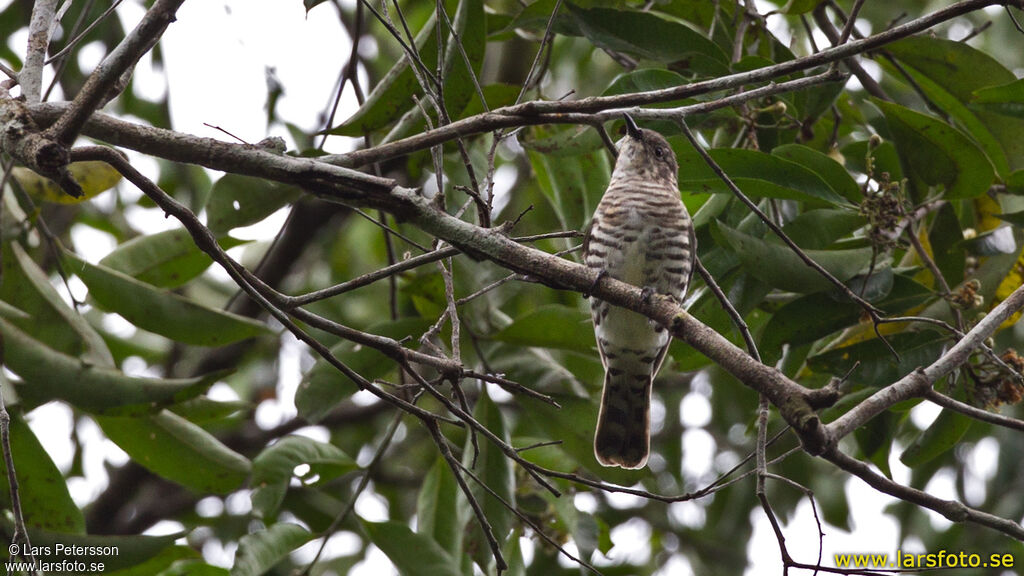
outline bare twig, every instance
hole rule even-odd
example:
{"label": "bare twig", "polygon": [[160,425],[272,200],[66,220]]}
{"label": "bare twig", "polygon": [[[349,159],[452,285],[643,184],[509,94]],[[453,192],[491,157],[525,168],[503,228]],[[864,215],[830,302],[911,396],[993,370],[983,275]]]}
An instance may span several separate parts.
{"label": "bare twig", "polygon": [[359,483],[353,491],[346,505],[332,521],[330,525],[320,534],[321,542],[314,557],[300,573],[304,576],[308,576],[320,559],[331,536],[354,509],[356,502],[368,486],[372,474],[378,467],[381,460],[391,443],[400,424],[404,413],[400,411],[395,413],[387,429],[370,462],[361,472],[361,477]]}
{"label": "bare twig", "polygon": [[[14,517],[15,529],[10,548],[11,557],[20,556],[27,562],[33,564],[32,574],[39,574],[38,570],[34,570],[35,564],[34,554],[24,519],[21,505],[19,485],[16,473],[15,464],[10,443],[10,416],[7,410],[2,391],[0,391],[0,434],[10,496],[11,509]],[[2,364],[3,346],[2,339],[0,339],[0,364]]]}
{"label": "bare twig", "polygon": [[923,396],[928,400],[944,408],[952,410],[971,417],[975,419],[1011,429],[1024,431],[1024,420],[1017,419],[972,406],[941,393],[933,389],[929,389]]}
{"label": "bare twig", "polygon": [[860,478],[875,489],[900,499],[937,512],[953,522],[970,522],[991,528],[1020,540],[1024,540],[1024,528],[1016,522],[977,510],[958,501],[944,500],[928,493],[908,486],[902,485],[872,471],[868,465],[845,454],[836,448],[822,456],[840,468]]}

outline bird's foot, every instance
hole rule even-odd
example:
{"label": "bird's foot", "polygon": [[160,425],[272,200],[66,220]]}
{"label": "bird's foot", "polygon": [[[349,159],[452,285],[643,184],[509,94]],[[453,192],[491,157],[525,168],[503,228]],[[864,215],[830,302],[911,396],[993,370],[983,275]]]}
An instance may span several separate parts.
{"label": "bird's foot", "polygon": [[602,278],[608,275],[608,271],[604,268],[598,269],[598,273],[591,285],[587,290],[583,292],[583,298],[590,298],[592,294],[596,289],[599,283]]}
{"label": "bird's foot", "polygon": [[645,286],[642,288],[641,301],[646,304],[650,302],[651,298],[653,297],[656,292],[655,289],[649,286]]}

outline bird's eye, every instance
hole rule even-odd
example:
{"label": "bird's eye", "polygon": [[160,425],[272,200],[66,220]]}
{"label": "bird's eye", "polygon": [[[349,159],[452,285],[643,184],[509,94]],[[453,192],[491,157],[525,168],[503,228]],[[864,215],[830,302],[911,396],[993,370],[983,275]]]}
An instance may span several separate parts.
{"label": "bird's eye", "polygon": [[660,159],[664,157],[665,153],[664,149],[661,147],[655,147],[654,152],[655,156]]}

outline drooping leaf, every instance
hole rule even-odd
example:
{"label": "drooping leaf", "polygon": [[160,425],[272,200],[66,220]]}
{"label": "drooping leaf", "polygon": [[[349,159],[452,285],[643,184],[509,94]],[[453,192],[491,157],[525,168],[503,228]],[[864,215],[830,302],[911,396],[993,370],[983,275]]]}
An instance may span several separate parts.
{"label": "drooping leaf", "polygon": [[[33,537],[33,544],[38,545],[34,540],[35,529],[40,529],[76,535],[85,533],[85,522],[83,514],[71,497],[64,477],[34,433],[17,410],[9,409],[10,418],[9,429],[10,454],[15,466],[19,488],[19,498],[25,523]],[[11,510],[11,498],[9,489],[0,490],[0,507]],[[0,477],[7,479],[8,473],[5,458],[0,458]]]}
{"label": "drooping leaf", "polygon": [[947,452],[955,446],[969,429],[973,421],[970,417],[944,408],[938,416],[900,455],[901,462],[908,467],[915,468],[920,466]]}
{"label": "drooping leaf", "polygon": [[403,576],[462,576],[458,561],[447,552],[435,541],[421,534],[414,533],[404,523],[390,521],[381,523],[373,522],[362,522],[372,542],[384,552]]}
{"label": "drooping leaf", "polygon": [[304,464],[309,468],[299,480],[320,482],[330,480],[346,472],[357,468],[355,461],[336,446],[320,442],[301,436],[287,436],[262,451],[252,462],[252,475],[251,484],[254,488],[252,496],[253,506],[264,518],[274,515],[282,502],[290,480],[295,473],[296,467]]}
{"label": "drooping leaf", "polygon": [[972,101],[975,106],[1003,115],[1024,118],[1024,79],[1019,79],[1005,84],[978,89],[974,92]]}
{"label": "drooping leaf", "polygon": [[72,270],[88,286],[90,296],[105,310],[117,313],[136,326],[182,343],[204,346],[221,346],[245,339],[267,334],[269,330],[265,325],[252,319],[206,307],[177,294],[161,290],[126,275],[103,266],[90,264],[73,253],[66,252],[67,257],[75,264]]}
{"label": "drooping leaf", "polygon": [[57,352],[31,337],[5,319],[0,318],[0,332],[4,340],[6,366],[24,381],[18,388],[19,396],[28,403],[41,404],[54,399],[61,399],[80,409],[98,413],[139,414],[152,411],[154,407],[182,401],[200,394],[223,375],[218,373],[195,378],[166,380],[130,377],[115,369],[89,365],[80,359]]}
{"label": "drooping leaf", "polygon": [[[489,523],[494,536],[500,542],[505,541],[512,529],[512,514],[507,506],[515,506],[515,482],[511,460],[498,448],[490,442],[481,442],[477,453],[468,438],[463,453],[463,465],[473,469],[475,474],[490,490],[486,489],[474,482],[470,482],[470,488]],[[490,398],[484,386],[478,399],[474,412],[474,418],[499,438],[508,443],[509,434],[500,409]],[[493,561],[488,543],[479,524],[474,517],[470,522],[474,524],[467,536],[466,548],[473,552],[473,557],[482,568]]]}
{"label": "drooping leaf", "polygon": [[[175,288],[181,286],[202,273],[212,264],[212,260],[196,246],[188,232],[183,227],[171,230],[140,236],[122,244],[116,249],[99,261],[100,265],[125,274],[145,283],[162,288]],[[219,240],[221,247],[227,249],[246,243],[226,235]]]}
{"label": "drooping leaf", "polygon": [[[900,333],[885,336],[889,343],[900,355],[900,360],[896,359],[882,342],[876,338],[848,346],[837,348],[807,358],[808,364],[813,370],[841,377],[849,373],[851,383],[868,387],[880,387],[891,383],[915,369],[932,363],[949,341],[946,336],[930,330]],[[859,361],[860,365],[851,373],[851,368]]]}
{"label": "drooping leaf", "polygon": [[[450,0],[445,3],[445,9],[461,41],[462,51],[457,48],[445,21],[440,24],[445,41],[444,64],[444,102],[450,114],[460,111],[476,96],[473,77],[480,69],[486,45],[487,21],[482,0],[460,0],[457,4]],[[366,133],[373,132],[390,124],[414,107],[412,96],[422,92],[407,57],[403,56],[387,73],[370,93],[361,108],[342,124],[328,133],[349,136],[361,136]],[[438,54],[436,18],[433,14],[414,38],[421,61],[431,67],[430,72],[434,73]],[[418,124],[423,122],[416,110],[414,121]],[[469,60],[473,67],[472,73],[466,66],[465,59]]]}
{"label": "drooping leaf", "polygon": [[632,11],[597,8],[586,10],[568,3],[567,7],[575,19],[581,33],[598,47],[668,64],[677,64],[681,68],[691,69],[702,74],[718,74],[728,72],[728,57],[723,50],[704,36],[681,22],[649,12]]}
{"label": "drooping leaf", "polygon": [[786,144],[773,148],[771,154],[799,164],[811,170],[821,178],[838,194],[852,202],[859,202],[862,197],[860,188],[844,167],[831,157],[806,146],[798,144]]}
{"label": "drooping leaf", "polygon": [[[355,383],[351,381],[326,360],[318,359],[311,369],[306,373],[296,392],[295,403],[300,416],[311,422],[317,422],[325,416],[341,401],[358,391]],[[395,368],[395,364],[378,351],[366,346],[359,346],[347,341],[343,341],[331,348],[331,352],[347,366],[369,380],[380,379]],[[389,321],[372,325],[366,329],[367,332],[400,340],[407,338],[417,338],[429,328],[432,322],[424,318],[403,318],[393,322]]]}
{"label": "drooping leaf", "polygon": [[966,251],[960,242],[964,236],[959,221],[953,208],[949,203],[939,209],[928,235],[929,243],[932,249],[932,257],[947,283],[951,286],[959,285],[964,279]]}
{"label": "drooping leaf", "polygon": [[97,416],[96,420],[106,435],[136,462],[156,474],[181,485],[199,494],[227,494],[239,488],[249,475],[251,465],[248,459],[228,448],[207,431],[177,415],[165,410],[155,415],[139,417],[119,417]]}
{"label": "drooping leaf", "polygon": [[21,317],[7,317],[11,323],[54,350],[61,353],[79,358],[84,362],[98,366],[113,368],[114,364],[113,358],[105,342],[92,326],[76,311],[70,308],[60,296],[49,281],[45,272],[29,257],[18,243],[12,242],[3,246],[3,281],[0,285],[0,297],[26,314]]}
{"label": "drooping leaf", "polygon": [[973,198],[987,191],[995,177],[992,165],[978,147],[961,132],[945,123],[929,116],[889,102],[874,100],[875,104],[882,110],[895,139],[900,158],[910,170],[928,184],[934,186],[943,185],[945,192],[944,196],[949,199],[960,198]]}
{"label": "drooping leaf", "polygon": [[[787,246],[773,244],[730,228],[718,222],[717,229],[724,243],[742,260],[744,270],[775,288],[806,294],[826,290],[834,286],[831,282],[807,264]],[[869,247],[843,250],[804,250],[805,254],[840,281],[848,280],[871,264],[872,251]]]}
{"label": "drooping leaf", "polygon": [[537,175],[537,183],[550,202],[562,226],[568,229],[581,229],[585,222],[589,221],[608,183],[609,167],[606,154],[602,148],[586,153],[573,156],[555,156],[529,151],[528,156]]}
{"label": "drooping leaf", "polygon": [[206,206],[207,216],[207,225],[214,234],[221,236],[235,228],[242,227],[258,222],[269,216],[284,206],[297,200],[303,193],[296,187],[268,180],[235,174],[226,174],[215,182]]}
{"label": "drooping leaf", "polygon": [[460,493],[454,477],[444,458],[439,456],[425,477],[417,499],[417,532],[432,539],[453,557],[460,557],[462,549],[464,519],[459,512],[458,502]]}
{"label": "drooping leaf", "polygon": [[313,539],[316,536],[298,524],[288,523],[274,523],[265,529],[243,536],[239,541],[234,563],[230,572],[231,576],[260,576],[269,572],[272,568],[296,549]]}
{"label": "drooping leaf", "polygon": [[[808,201],[822,201],[836,205],[848,205],[847,201],[833,190],[825,180],[813,171],[795,162],[754,150],[723,148],[709,150],[711,156],[747,196],[781,198]],[[674,137],[669,139],[676,153],[679,163],[679,186],[681,190],[732,194],[731,190],[725,184],[686,141]]]}
{"label": "drooping leaf", "polygon": [[570,350],[591,353],[594,349],[593,333],[588,315],[577,308],[554,304],[548,304],[540,307],[515,320],[507,327],[492,336],[494,340],[513,344]]}
{"label": "drooping leaf", "polygon": [[[66,533],[42,529],[37,529],[31,532],[31,542],[33,546],[51,551],[52,555],[37,555],[36,559],[56,565],[61,565],[65,568],[76,566],[80,562],[91,564],[103,564],[103,573],[109,573],[140,564],[172,546],[175,540],[182,537],[181,533],[157,536],[139,535],[101,535]],[[13,527],[5,517],[0,522],[7,533],[13,533]],[[84,560],[80,550],[96,551]],[[6,558],[8,554],[8,546],[3,546],[0,558]]]}
{"label": "drooping leaf", "polygon": [[858,447],[867,459],[876,465],[887,477],[891,478],[891,471],[889,463],[889,458],[891,451],[893,438],[900,420],[899,416],[892,411],[885,410],[854,431],[854,437]]}

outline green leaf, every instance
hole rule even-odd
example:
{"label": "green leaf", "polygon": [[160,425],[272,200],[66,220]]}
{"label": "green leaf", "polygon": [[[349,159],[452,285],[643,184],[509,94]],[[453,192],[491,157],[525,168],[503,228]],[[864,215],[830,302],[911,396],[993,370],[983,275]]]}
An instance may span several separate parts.
{"label": "green leaf", "polygon": [[599,48],[629,54],[667,64],[677,64],[701,74],[720,74],[728,72],[728,56],[716,44],[682,22],[650,12],[618,10],[599,8],[586,10],[568,3],[565,8],[569,10],[583,35]]}
{"label": "green leaf", "polygon": [[[512,514],[505,504],[515,506],[515,481],[511,460],[498,448],[490,442],[480,442],[478,454],[468,437],[463,452],[463,465],[472,468],[477,476],[491,491],[486,490],[476,482],[470,482],[470,489],[483,511],[498,542],[504,542],[512,529]],[[488,395],[487,388],[483,386],[474,410],[474,418],[504,442],[509,443],[509,434],[501,411]],[[471,521],[466,547],[480,566],[485,569],[493,560],[488,543],[479,524],[474,517]],[[498,497],[506,502],[501,502]]]}
{"label": "green leaf", "polygon": [[[299,416],[311,422],[318,422],[343,400],[358,391],[356,384],[347,378],[326,360],[318,359],[314,365],[305,375],[296,392],[295,403]],[[367,346],[359,346],[344,340],[331,348],[331,353],[354,371],[371,381],[384,376],[395,369],[395,363],[380,352]],[[404,318],[396,321],[389,321],[372,325],[366,329],[367,332],[400,340],[407,338],[417,338],[429,328],[432,322],[423,318]]]}
{"label": "green leaf", "polygon": [[460,493],[454,477],[444,458],[439,456],[425,478],[417,499],[417,532],[434,540],[453,557],[461,556],[464,520],[460,515],[458,505]]}
{"label": "green leaf", "polygon": [[807,358],[807,363],[812,370],[837,376],[842,376],[848,373],[857,361],[861,364],[850,374],[850,381],[855,384],[870,387],[880,387],[891,383],[915,369],[932,363],[948,342],[947,337],[934,331],[927,330],[919,332],[909,332],[887,335],[886,339],[900,355],[899,362],[878,338],[835,349]]}
{"label": "green leaf", "polygon": [[963,234],[955,209],[949,204],[944,204],[939,210],[934,220],[928,236],[933,258],[944,278],[950,286],[955,286],[961,283],[964,279],[966,252],[962,244]]}
{"label": "green leaf", "polygon": [[[85,534],[84,516],[69,494],[65,479],[18,410],[9,409],[10,419],[9,427],[11,456],[15,466],[19,487],[20,502],[25,523],[33,537],[33,544],[38,545],[34,540],[35,529],[42,529],[71,534]],[[5,487],[0,493],[0,508],[11,510],[10,492],[7,488],[8,473],[5,459],[0,457],[0,477]]]}
{"label": "green leaf", "polygon": [[867,219],[854,210],[834,209],[816,209],[804,212],[783,226],[783,230],[789,238],[802,248],[809,249],[826,249],[836,241],[867,225]]}
{"label": "green leaf", "polygon": [[[742,191],[750,196],[781,198],[808,201],[823,201],[837,205],[849,205],[847,201],[835,192],[826,181],[808,168],[780,157],[753,150],[724,148],[708,150],[711,156]],[[679,163],[679,186],[681,190],[733,194],[730,190],[686,140],[673,137],[669,139],[676,153]]]}
{"label": "green leaf", "polygon": [[[359,110],[341,125],[330,130],[330,134],[353,136],[360,136],[380,129],[392,123],[413,107],[412,96],[423,92],[409,64],[409,59],[403,55],[372,90]],[[474,68],[473,75],[480,70],[486,43],[487,21],[482,0],[461,0],[457,5],[450,0],[445,3],[445,8],[461,40],[463,49]],[[444,57],[444,98],[446,107],[450,113],[461,110],[476,96],[472,76],[466,66],[465,60],[452,39],[446,23],[442,23],[446,46]],[[431,73],[435,72],[438,51],[435,15],[431,15],[429,19],[416,35],[415,42],[420,59],[429,67]],[[423,122],[416,110],[416,122]]]}
{"label": "green leaf", "polygon": [[104,310],[117,313],[136,326],[182,343],[203,346],[221,346],[241,340],[271,333],[265,325],[252,319],[202,306],[180,295],[155,288],[120,272],[86,262],[73,253],[64,252],[74,264],[72,271],[89,287],[89,295]]}
{"label": "green leaf", "polygon": [[974,106],[1003,115],[1024,118],[1024,79],[1019,79],[1005,84],[978,89],[974,92],[972,101]]}
{"label": "green leaf", "polygon": [[[861,307],[849,301],[838,301],[832,293],[823,292],[808,295],[786,303],[773,314],[762,332],[759,348],[767,364],[773,364],[781,355],[782,345],[787,343],[793,346],[808,344],[841,329],[858,324],[863,313]],[[889,314],[895,314],[926,302],[932,295],[930,290],[903,275],[894,275],[892,288],[884,299],[874,304]]]}
{"label": "green leaf", "polygon": [[334,445],[320,442],[302,436],[286,436],[260,453],[252,462],[252,475],[251,484],[254,489],[252,496],[253,506],[264,518],[275,514],[281,503],[296,467],[303,464],[308,465],[310,469],[299,479],[306,483],[313,482],[317,483],[334,479],[344,473],[358,468],[354,460]]}
{"label": "green leaf", "polygon": [[10,242],[3,245],[2,264],[2,282],[0,286],[0,298],[27,314],[19,317],[8,317],[11,323],[55,351],[81,359],[83,363],[110,368],[114,368],[114,359],[102,338],[95,330],[79,313],[68,306],[50,283],[48,276],[25,252],[17,242]]}
{"label": "green leaf", "polygon": [[970,100],[974,91],[979,88],[995,84],[1003,84],[1015,80],[1013,73],[1008,70],[993,57],[963,42],[923,35],[911,37],[889,44],[886,49],[894,56],[937,81],[946,89],[960,100],[966,102]]}
{"label": "green leaf", "polygon": [[211,194],[206,206],[208,228],[215,234],[220,236],[235,228],[246,226],[261,221],[284,206],[292,203],[302,196],[302,191],[297,187],[268,180],[235,174],[226,174],[213,184]]}
{"label": "green leaf", "polygon": [[[65,533],[36,528],[30,532],[32,547],[48,549],[52,553],[45,556],[37,555],[35,560],[55,563],[70,562],[103,563],[103,574],[138,565],[150,559],[173,545],[174,541],[183,536],[181,533],[158,536],[132,535],[93,535]],[[85,547],[102,553],[85,556],[74,553],[74,547]],[[13,533],[13,527],[5,517],[0,521],[6,533]],[[8,556],[8,546],[3,546],[0,559]]]}
{"label": "green leaf", "polygon": [[852,202],[859,203],[862,198],[862,194],[858,185],[843,166],[831,157],[806,146],[798,144],[785,144],[772,149],[771,154],[801,165],[812,171],[828,184],[833,191]]}
{"label": "green leaf", "polygon": [[[136,565],[112,572],[104,572],[104,576],[142,576],[163,575],[174,565],[178,563],[199,563],[202,555],[195,550],[185,545],[168,546],[154,556]],[[228,574],[225,569],[222,574]],[[204,573],[197,571],[197,575]]]}
{"label": "green leaf", "polygon": [[891,471],[889,463],[889,456],[891,452],[892,444],[900,419],[899,415],[890,410],[885,410],[854,431],[854,438],[865,457],[879,468],[887,477],[891,478]]}
{"label": "green leaf", "polygon": [[[717,228],[723,245],[730,247],[742,262],[744,270],[773,287],[783,290],[801,293],[811,293],[826,290],[835,285],[809,266],[787,246],[776,245],[732,229],[719,222]],[[869,266],[872,255],[871,247],[845,250],[804,250],[804,253],[839,280],[846,281]]]}
{"label": "green leaf", "polygon": [[568,471],[583,467],[603,480],[625,486],[633,485],[650,475],[649,469],[629,470],[618,468],[607,468],[599,465],[596,460],[593,447],[598,409],[597,400],[601,383],[597,382],[591,387],[594,399],[569,396],[555,396],[561,409],[545,404],[540,404],[521,414],[528,423],[531,429],[541,431],[537,435],[549,440],[556,440],[562,443],[556,447],[548,447],[531,450],[521,453],[524,458],[559,470]]}
{"label": "green leaf", "polygon": [[[627,72],[616,77],[601,95],[606,96],[635,93],[666,89],[688,84],[689,80],[678,73],[660,68],[645,68]],[[684,101],[669,101],[652,106],[655,107],[668,107],[679,106]]]}
{"label": "green leaf", "polygon": [[205,396],[200,396],[168,407],[169,410],[185,418],[191,422],[199,424],[218,421],[242,411],[252,409],[253,405],[249,402],[237,401],[217,401]]}
{"label": "green leaf", "polygon": [[135,414],[152,411],[155,407],[182,401],[202,393],[224,374],[218,373],[187,379],[172,379],[140,378],[130,377],[114,369],[90,365],[77,358],[54,351],[5,320],[0,318],[0,333],[3,337],[6,366],[24,381],[16,388],[21,399],[36,405],[55,399],[61,399],[80,409],[98,413]]}
{"label": "green leaf", "polygon": [[[212,264],[211,258],[196,246],[187,230],[180,228],[137,237],[118,246],[115,250],[99,261],[100,265],[125,274],[145,283],[164,288],[175,288],[181,286],[202,273]],[[247,242],[226,236],[219,240],[220,247],[228,249]]]}
{"label": "green leaf", "polygon": [[259,576],[267,573],[276,565],[293,551],[316,537],[316,536],[297,524],[287,523],[275,523],[262,530],[242,537],[239,541],[234,564],[230,572],[231,576]]}
{"label": "green leaf", "polygon": [[589,315],[575,307],[570,307],[557,304],[547,304],[539,307],[514,320],[512,324],[493,335],[491,339],[522,346],[531,346],[561,349],[592,353],[595,345]]}
{"label": "green leaf", "polygon": [[570,229],[580,229],[591,217],[608,183],[610,168],[606,154],[603,149],[597,149],[588,153],[571,156],[557,156],[537,153],[528,149],[528,156],[537,178],[537,184],[550,202],[562,227]]}
{"label": "green leaf", "polygon": [[812,11],[820,2],[820,0],[789,0],[779,11],[786,14],[802,14]]}
{"label": "green leaf", "polygon": [[458,561],[444,550],[437,542],[423,535],[412,532],[405,524],[393,521],[379,523],[363,521],[363,525],[371,541],[387,555],[402,576],[462,576]]}
{"label": "green leaf", "polygon": [[165,410],[155,415],[140,417],[119,417],[97,416],[96,420],[106,435],[136,462],[156,474],[181,485],[198,494],[227,494],[239,488],[245,481],[251,469],[249,460],[228,448],[210,433],[177,415]]}
{"label": "green leaf", "polygon": [[892,103],[876,99],[872,100],[884,113],[889,128],[895,138],[900,158],[907,168],[931,186],[942,185],[945,189],[944,197],[948,199],[977,197],[987,191],[995,177],[992,165],[987,158],[973,142],[961,132],[939,120]]}
{"label": "green leaf", "polygon": [[[186,560],[178,560],[166,569],[158,573],[157,576],[230,576],[230,572],[226,569],[208,564],[198,560]],[[138,576],[147,576],[153,572],[140,572]]]}
{"label": "green leaf", "polygon": [[1019,228],[1024,228],[1024,211],[1015,212],[1006,214],[999,214],[995,216],[1002,220],[1010,223]]}
{"label": "green leaf", "polygon": [[965,415],[944,408],[938,416],[926,430],[922,431],[912,443],[900,455],[901,462],[912,469],[918,467],[945,453],[956,445],[971,426],[972,419]]}
{"label": "green leaf", "polygon": [[1006,155],[1000,143],[985,124],[964,103],[951,93],[941,84],[943,80],[930,78],[908,65],[903,65],[902,69],[897,69],[887,61],[883,59],[883,66],[892,76],[901,77],[904,73],[909,76],[908,81],[916,83],[915,88],[920,90],[931,100],[932,104],[948,114],[952,122],[974,140],[992,163],[998,173],[1002,175],[1009,171]]}

